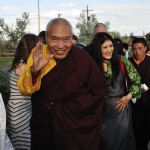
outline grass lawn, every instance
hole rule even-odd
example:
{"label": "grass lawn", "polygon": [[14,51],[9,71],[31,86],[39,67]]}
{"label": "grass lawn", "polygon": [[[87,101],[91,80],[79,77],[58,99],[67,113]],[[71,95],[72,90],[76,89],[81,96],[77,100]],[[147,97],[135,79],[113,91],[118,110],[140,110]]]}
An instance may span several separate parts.
{"label": "grass lawn", "polygon": [[13,58],[0,58],[0,67],[9,66],[11,65]]}

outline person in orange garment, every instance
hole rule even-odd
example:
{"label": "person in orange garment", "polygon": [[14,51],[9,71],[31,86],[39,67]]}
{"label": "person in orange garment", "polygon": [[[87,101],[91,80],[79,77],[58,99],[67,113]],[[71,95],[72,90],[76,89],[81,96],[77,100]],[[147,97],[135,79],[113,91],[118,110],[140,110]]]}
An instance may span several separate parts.
{"label": "person in orange garment", "polygon": [[29,59],[23,76],[18,80],[18,87],[21,93],[26,95],[31,94],[32,107],[31,128],[31,150],[100,150],[101,124],[101,115],[103,103],[103,98],[105,90],[105,80],[99,68],[91,57],[84,51],[79,48],[72,45],[72,26],[66,19],[60,18],[55,18],[48,23],[46,30],[46,34],[47,46],[39,42],[34,49]]}
{"label": "person in orange garment", "polygon": [[137,70],[141,78],[141,84],[142,94],[141,98],[136,104],[132,104],[132,110],[133,122],[133,126],[135,137],[137,148],[137,150],[148,150],[148,145],[150,141],[150,56],[147,56],[145,52],[148,50],[148,46],[147,42],[145,38],[135,38],[132,42],[132,47],[133,57],[130,57],[129,59],[133,64]]}

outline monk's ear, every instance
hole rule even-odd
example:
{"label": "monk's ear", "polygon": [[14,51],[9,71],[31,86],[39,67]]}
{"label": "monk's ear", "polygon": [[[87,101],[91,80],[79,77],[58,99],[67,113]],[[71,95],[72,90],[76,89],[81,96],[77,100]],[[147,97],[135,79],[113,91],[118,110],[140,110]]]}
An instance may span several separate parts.
{"label": "monk's ear", "polygon": [[145,51],[149,48],[147,46],[144,47]]}

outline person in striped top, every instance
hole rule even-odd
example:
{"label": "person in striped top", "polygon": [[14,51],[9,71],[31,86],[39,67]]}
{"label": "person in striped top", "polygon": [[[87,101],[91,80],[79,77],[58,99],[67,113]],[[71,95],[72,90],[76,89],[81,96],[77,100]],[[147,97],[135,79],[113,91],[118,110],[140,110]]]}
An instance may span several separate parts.
{"label": "person in striped top", "polygon": [[23,74],[25,65],[26,65],[27,61],[32,49],[36,46],[36,44],[39,40],[38,36],[37,36],[33,34],[25,34],[21,39],[16,49],[15,55],[11,66],[10,73],[10,98],[6,107],[7,115],[7,129],[9,137],[15,150],[30,150],[31,146],[31,139],[30,126],[31,110],[31,96],[24,96],[18,91],[17,84],[19,77]]}

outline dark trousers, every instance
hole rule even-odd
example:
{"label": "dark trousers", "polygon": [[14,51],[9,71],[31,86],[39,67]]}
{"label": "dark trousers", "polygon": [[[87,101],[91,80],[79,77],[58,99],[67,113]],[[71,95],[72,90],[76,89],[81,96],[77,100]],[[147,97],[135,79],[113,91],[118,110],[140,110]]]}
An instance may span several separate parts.
{"label": "dark trousers", "polygon": [[50,112],[46,112],[39,114],[41,113],[36,114],[33,112],[31,119],[30,125],[31,127],[31,150],[55,150],[54,139],[52,127],[52,119],[51,114]]}
{"label": "dark trousers", "polygon": [[150,110],[149,103],[145,103],[145,102],[139,100],[136,104],[132,104],[132,111],[133,117],[132,115],[133,121],[133,127],[136,143],[137,150],[148,150],[148,144],[150,140]]}

